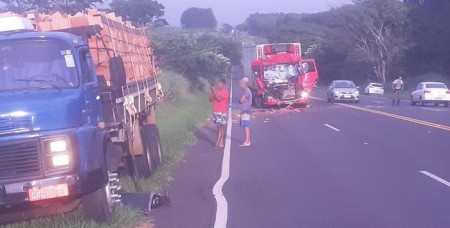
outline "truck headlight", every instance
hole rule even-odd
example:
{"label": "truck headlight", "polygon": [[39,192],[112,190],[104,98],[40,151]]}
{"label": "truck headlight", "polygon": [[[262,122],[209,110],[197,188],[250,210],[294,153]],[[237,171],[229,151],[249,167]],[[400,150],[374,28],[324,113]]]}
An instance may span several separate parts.
{"label": "truck headlight", "polygon": [[354,93],[355,95],[359,95],[359,91],[357,89]]}
{"label": "truck headlight", "polygon": [[70,159],[68,154],[62,154],[58,155],[53,155],[52,157],[52,161],[53,167],[57,168],[67,166],[70,164]]}
{"label": "truck headlight", "polygon": [[334,95],[337,96],[339,96],[340,92],[339,94],[339,91],[334,91]]}
{"label": "truck headlight", "polygon": [[65,152],[67,151],[67,142],[64,140],[57,140],[53,141],[50,141],[49,145],[51,154],[52,153]]}
{"label": "truck headlight", "polygon": [[43,145],[43,151],[45,152],[46,162],[46,170],[51,171],[57,169],[62,169],[70,167],[71,157],[70,144],[69,139],[65,137],[60,138],[48,139],[42,141]]}
{"label": "truck headlight", "polygon": [[304,98],[305,99],[309,97],[309,94],[308,93],[303,91],[301,94],[301,98]]}

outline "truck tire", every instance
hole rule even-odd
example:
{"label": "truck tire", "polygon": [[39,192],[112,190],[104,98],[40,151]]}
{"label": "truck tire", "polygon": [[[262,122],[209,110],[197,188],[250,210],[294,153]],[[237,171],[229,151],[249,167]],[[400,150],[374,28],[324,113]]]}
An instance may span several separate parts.
{"label": "truck tire", "polygon": [[143,125],[141,132],[144,151],[144,155],[136,157],[137,159],[139,171],[141,176],[145,178],[149,178],[156,169],[162,162],[162,148],[160,140],[159,132],[157,127],[155,124]]}
{"label": "truck tire", "polygon": [[117,56],[119,57],[112,57],[109,61],[110,69],[111,79],[110,79],[113,86],[117,87],[121,87],[126,85],[126,79],[127,81],[125,70],[124,62],[122,58],[123,57]]}
{"label": "truck tire", "polygon": [[111,186],[117,184],[115,183],[113,184],[111,179],[105,186],[93,192],[82,197],[82,204],[85,215],[88,219],[91,219],[99,223],[105,223],[109,222],[115,213],[115,206],[116,202],[114,202],[113,196],[114,192]]}
{"label": "truck tire", "polygon": [[262,109],[265,108],[264,102],[263,101],[263,97],[261,95],[257,95],[255,99],[255,105],[258,109]]}
{"label": "truck tire", "polygon": [[163,153],[162,148],[159,131],[156,125],[150,125],[150,135],[149,142],[150,150],[152,157],[152,165],[156,168],[161,165],[163,158]]}
{"label": "truck tire", "polygon": [[139,173],[140,177],[145,178],[150,178],[153,173],[154,169],[152,160],[151,153],[148,147],[144,147],[144,154],[142,155],[137,155],[136,158],[137,168],[139,169]]}

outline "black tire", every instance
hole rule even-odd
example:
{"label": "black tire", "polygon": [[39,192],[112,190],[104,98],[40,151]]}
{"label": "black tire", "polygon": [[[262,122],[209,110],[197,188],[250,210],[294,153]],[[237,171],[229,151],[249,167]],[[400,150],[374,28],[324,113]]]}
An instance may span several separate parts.
{"label": "black tire", "polygon": [[259,95],[256,97],[255,104],[256,102],[256,106],[259,110],[260,109],[266,108],[265,107],[263,100],[263,97]]}
{"label": "black tire", "polygon": [[419,105],[421,106],[425,106],[425,102],[421,99],[423,98],[421,96],[419,99]]}
{"label": "black tire", "polygon": [[146,125],[142,127],[141,134],[144,151],[143,155],[136,156],[137,166],[139,170],[139,174],[144,178],[149,178],[160,164],[162,163],[162,145],[161,147],[159,132],[156,125],[150,124],[151,125]]}
{"label": "black tire", "polygon": [[149,149],[144,147],[144,154],[142,155],[137,155],[136,158],[137,167],[139,170],[140,177],[145,178],[149,178],[153,174],[154,168],[152,165],[152,158]]}
{"label": "black tire", "polygon": [[117,87],[121,87],[126,85],[126,81],[127,77],[126,76],[124,62],[121,56],[118,57],[112,57],[109,61],[111,78],[111,82],[113,86]]}
{"label": "black tire", "polygon": [[113,216],[115,212],[115,207],[110,205],[114,204],[108,198],[107,191],[110,191],[108,183],[108,185],[82,197],[82,204],[85,215],[88,219],[91,219],[99,223],[106,223],[110,221]]}
{"label": "black tire", "polygon": [[416,105],[416,101],[415,103],[412,96],[411,97],[411,105],[414,106]]}
{"label": "black tire", "polygon": [[450,103],[450,102],[445,102],[444,105],[444,107],[448,108]]}
{"label": "black tire", "polygon": [[437,107],[441,104],[438,103],[434,103],[434,106]]}
{"label": "black tire", "polygon": [[360,103],[360,100],[355,100],[355,103]]}
{"label": "black tire", "polygon": [[157,125],[147,125],[143,127],[143,131],[145,132],[144,137],[146,137],[144,140],[144,147],[148,147],[150,152],[152,161],[152,165],[154,169],[156,168],[162,163],[163,155],[160,137],[159,132]]}

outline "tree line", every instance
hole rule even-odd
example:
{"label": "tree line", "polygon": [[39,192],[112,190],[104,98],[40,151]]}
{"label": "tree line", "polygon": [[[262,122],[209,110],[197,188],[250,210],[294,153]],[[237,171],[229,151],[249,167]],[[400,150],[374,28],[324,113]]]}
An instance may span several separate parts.
{"label": "tree line", "polygon": [[316,58],[321,72],[322,82],[326,82],[336,79],[352,79],[360,83],[371,81],[386,82],[401,74],[407,78],[424,77],[432,75],[439,78],[450,80],[450,68],[449,64],[450,56],[450,26],[448,26],[450,19],[450,1],[436,0],[354,0],[353,4],[345,5],[325,12],[310,14],[251,14],[244,23],[238,26],[239,30],[248,32],[252,35],[264,37],[271,42],[301,42],[306,56]]}

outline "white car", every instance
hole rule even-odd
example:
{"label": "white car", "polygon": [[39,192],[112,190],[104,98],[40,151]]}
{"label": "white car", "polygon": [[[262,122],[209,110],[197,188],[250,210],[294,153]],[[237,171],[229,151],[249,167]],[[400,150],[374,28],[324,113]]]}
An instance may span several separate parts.
{"label": "white car", "polygon": [[449,107],[450,99],[450,91],[444,83],[436,82],[420,82],[411,95],[411,104],[414,105],[418,104],[423,105],[428,103],[432,103],[436,106],[442,103],[445,107]]}
{"label": "white car", "polygon": [[369,95],[373,94],[380,95],[384,95],[384,88],[382,84],[378,83],[369,83],[365,89],[365,94]]}

